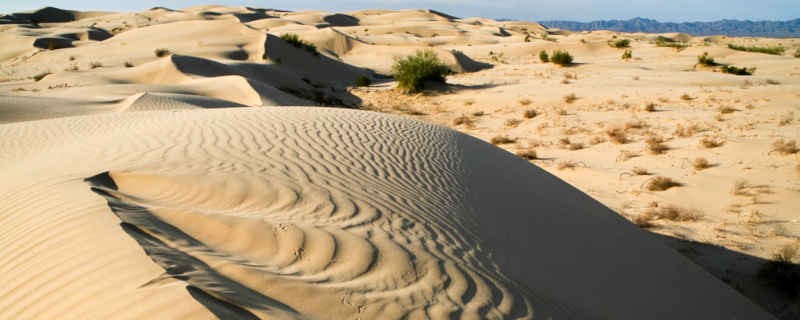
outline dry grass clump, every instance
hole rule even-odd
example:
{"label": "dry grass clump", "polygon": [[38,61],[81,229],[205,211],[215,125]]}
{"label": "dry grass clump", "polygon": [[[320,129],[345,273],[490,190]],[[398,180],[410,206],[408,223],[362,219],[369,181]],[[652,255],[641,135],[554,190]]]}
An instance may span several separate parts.
{"label": "dry grass clump", "polygon": [[537,116],[537,111],[533,109],[530,109],[523,112],[523,116],[525,119],[529,119],[533,118]]}
{"label": "dry grass clump", "polygon": [[531,105],[531,100],[529,99],[524,99],[519,101],[520,105],[525,106],[529,105],[530,103]]}
{"label": "dry grass clump", "polygon": [[708,160],[704,158],[700,157],[695,159],[692,163],[693,168],[696,170],[703,170],[708,168],[711,166]]}
{"label": "dry grass clump", "polygon": [[596,145],[607,141],[606,138],[605,138],[601,136],[594,136],[589,139],[589,144],[594,145]]}
{"label": "dry grass clump", "polygon": [[693,136],[696,132],[700,131],[698,126],[697,124],[693,124],[685,126],[678,124],[675,131],[674,130],[674,135],[676,135],[680,137],[684,137],[684,138]]}
{"label": "dry grass clump", "polygon": [[524,150],[521,150],[516,153],[516,155],[527,160],[533,160],[538,159],[536,150],[532,148]]}
{"label": "dry grass clump", "polygon": [[729,114],[734,112],[738,110],[728,106],[722,106],[718,108],[718,112],[722,114]]}
{"label": "dry grass clump", "polygon": [[648,220],[665,220],[677,222],[688,222],[697,221],[701,219],[703,215],[696,209],[686,209],[670,205],[662,206],[658,206],[650,208],[642,214],[643,218]]}
{"label": "dry grass clump", "polygon": [[163,48],[159,48],[154,50],[154,53],[156,57],[163,57],[169,54],[171,52],[167,49]]}
{"label": "dry grass clump", "polygon": [[558,163],[557,168],[558,170],[562,170],[569,169],[574,170],[576,167],[581,166],[585,167],[585,164],[575,162],[571,160],[566,160]]}
{"label": "dry grass clump", "polygon": [[522,121],[523,120],[517,119],[507,119],[504,124],[506,128],[516,128]]}
{"label": "dry grass clump", "polygon": [[659,102],[664,103],[668,103],[670,101],[669,98],[663,97],[659,97],[658,100]]}
{"label": "dry grass clump", "polygon": [[748,188],[748,184],[746,180],[740,179],[735,181],[733,187],[732,185],[731,194],[739,196],[751,195],[745,190]]}
{"label": "dry grass clump", "polygon": [[656,111],[656,104],[652,102],[649,102],[648,104],[647,102],[643,108],[644,111],[648,112],[652,112]]}
{"label": "dry grass clump", "polygon": [[124,66],[127,68],[135,67],[134,66],[134,64],[128,61],[129,62],[125,62]]}
{"label": "dry grass clump", "polygon": [[559,139],[558,143],[560,148],[564,149],[568,149],[573,151],[583,149],[584,146],[583,143],[570,141],[570,139],[566,137]]}
{"label": "dry grass clump", "polygon": [[610,141],[616,144],[624,144],[628,142],[628,140],[626,134],[624,130],[620,128],[610,128],[605,131],[606,135]]}
{"label": "dry grass clump", "polygon": [[570,104],[577,100],[578,98],[574,93],[570,93],[572,94],[565,95],[563,99],[565,103]]}
{"label": "dry grass clump", "polygon": [[680,97],[681,100],[688,101],[695,99],[688,94],[685,93],[680,96]]}
{"label": "dry grass clump", "polygon": [[93,69],[99,68],[103,66],[102,63],[95,61],[96,62],[91,62],[90,64],[90,68]]}
{"label": "dry grass clump", "polygon": [[650,136],[644,141],[647,147],[647,151],[652,154],[662,154],[669,149],[664,143],[664,139],[660,137]]}
{"label": "dry grass clump", "polygon": [[630,151],[624,150],[620,150],[620,151],[616,159],[616,162],[624,162],[632,158],[637,157],[640,155],[638,154]]}
{"label": "dry grass clump", "polygon": [[772,143],[772,148],[769,153],[776,152],[782,155],[786,155],[798,153],[800,150],[797,145],[796,140],[792,140],[786,141],[782,138]]}
{"label": "dry grass clump", "polygon": [[644,185],[648,191],[664,191],[674,187],[682,186],[682,184],[675,181],[670,178],[661,176],[657,176],[647,180]]}
{"label": "dry grass clump", "polygon": [[784,126],[788,125],[792,123],[794,118],[794,113],[790,111],[786,114],[782,115],[779,121],[778,122],[778,126]]}
{"label": "dry grass clump", "polygon": [[707,148],[709,148],[707,149],[719,147],[725,143],[723,141],[708,137],[705,137],[701,139],[699,143],[701,147]]}
{"label": "dry grass clump", "polygon": [[761,280],[773,286],[783,294],[790,298],[794,298],[800,295],[800,265],[794,263],[793,261],[797,255],[798,251],[798,246],[796,242],[785,246],[780,249],[773,255],[773,259],[764,263],[764,265],[759,269],[758,276]]}
{"label": "dry grass clump", "polygon": [[33,75],[33,79],[38,82],[39,81],[41,81],[45,76],[52,74],[49,72],[43,72],[38,74],[34,76]]}
{"label": "dry grass clump", "polygon": [[650,175],[650,173],[646,168],[640,167],[635,167],[630,171],[635,175]]}
{"label": "dry grass clump", "polygon": [[625,124],[625,130],[637,129],[641,129],[649,127],[648,124],[640,120],[636,120],[634,121],[630,121]]}
{"label": "dry grass clump", "polygon": [[455,126],[464,125],[468,127],[473,127],[474,123],[472,119],[466,116],[462,115],[463,116],[458,117],[453,120],[453,125]]}
{"label": "dry grass clump", "polygon": [[478,111],[471,114],[476,117],[484,116],[485,114],[485,112],[483,111]]}
{"label": "dry grass clump", "polygon": [[495,145],[508,144],[514,143],[518,140],[516,138],[512,138],[507,136],[496,136],[492,138],[491,137],[490,143]]}

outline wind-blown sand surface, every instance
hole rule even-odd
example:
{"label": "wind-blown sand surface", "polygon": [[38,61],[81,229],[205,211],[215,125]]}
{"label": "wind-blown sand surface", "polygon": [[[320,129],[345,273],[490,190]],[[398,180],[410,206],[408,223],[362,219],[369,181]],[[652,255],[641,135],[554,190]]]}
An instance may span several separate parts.
{"label": "wind-blown sand surface", "polygon": [[[678,52],[646,44],[647,35],[632,35],[635,61],[625,63],[605,42],[611,33],[556,33],[540,40],[544,26],[526,22],[497,22],[483,18],[460,19],[432,11],[289,12],[259,9],[206,6],[174,10],[158,8],[139,13],[78,12],[49,8],[0,18],[0,66],[0,284],[0,318],[26,319],[189,318],[256,319],[765,319],[794,317],[797,306],[754,278],[759,259],[797,238],[797,183],[792,156],[769,151],[774,138],[798,139],[796,108],[798,59],[735,52],[713,42]],[[397,94],[387,76],[395,57],[410,54],[420,48],[432,48],[456,74],[440,90],[413,96]],[[643,213],[650,201],[703,211],[700,221],[648,220],[654,235],[627,221]],[[757,76],[744,78],[704,70],[688,71],[702,50],[733,64],[758,65]],[[625,174],[635,165],[679,181],[683,185],[658,192],[641,188],[648,177]],[[576,55],[578,64],[567,69],[535,62],[540,49],[567,48]],[[647,136],[671,136],[677,124],[694,128],[691,136],[666,137],[666,154],[648,155],[641,145]],[[501,147],[513,152],[536,148],[539,157],[531,162],[483,141],[501,134],[518,139]],[[632,141],[619,145],[588,140],[619,124]],[[291,32],[316,45],[318,53],[296,48],[277,36]],[[772,223],[729,221],[731,207],[750,220],[757,209]],[[685,163],[697,156],[709,157],[713,167],[694,171]],[[711,150],[697,147],[703,135],[723,141]],[[679,238],[725,246],[726,250],[686,245]],[[352,88],[357,76],[373,78],[375,86]],[[654,112],[632,111],[662,96]],[[733,196],[728,186],[742,177],[749,181]],[[571,159],[578,168],[559,170],[555,162]],[[366,108],[404,116],[313,105]],[[567,104],[562,96],[575,92],[579,100]],[[454,117],[468,116],[468,125],[453,124]],[[715,119],[719,106],[735,108]],[[521,116],[527,109],[538,111],[530,120]],[[639,156],[621,160],[621,149]],[[797,46],[796,40],[782,40],[787,47]]]}

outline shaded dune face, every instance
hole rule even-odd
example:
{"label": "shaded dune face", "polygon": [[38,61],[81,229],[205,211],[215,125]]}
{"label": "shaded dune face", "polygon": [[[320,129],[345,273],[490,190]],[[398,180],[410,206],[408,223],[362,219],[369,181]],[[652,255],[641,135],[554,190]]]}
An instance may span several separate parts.
{"label": "shaded dune face", "polygon": [[[328,121],[324,111],[322,118],[305,121],[263,121],[274,125],[259,132],[229,128],[228,137],[216,136],[217,144],[209,146],[207,158],[189,157],[192,166],[217,165],[210,175],[196,169],[160,170],[150,164],[146,173],[130,170],[106,172],[84,179],[94,193],[104,198],[125,232],[139,244],[152,261],[165,271],[142,287],[155,287],[178,281],[183,282],[194,299],[220,318],[274,317],[279,318],[405,318],[467,319],[534,318],[535,301],[546,301],[503,275],[476,233],[473,220],[464,206],[466,187],[458,177],[464,174],[451,131],[410,121],[388,121],[384,118],[358,117],[352,121]],[[243,153],[223,149],[218,143],[228,141]],[[231,160],[228,156],[238,158],[236,162],[214,163],[218,159]],[[216,152],[231,152],[224,157]],[[253,137],[262,134],[274,137]]]}

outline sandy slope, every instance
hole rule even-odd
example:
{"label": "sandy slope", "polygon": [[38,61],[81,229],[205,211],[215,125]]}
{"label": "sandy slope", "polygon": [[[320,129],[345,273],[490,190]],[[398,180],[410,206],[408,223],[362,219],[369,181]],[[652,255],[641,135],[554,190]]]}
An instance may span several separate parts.
{"label": "sandy slope", "polygon": [[[377,113],[323,109],[276,108],[268,110],[226,109],[173,112],[158,111],[62,119],[3,125],[2,165],[3,231],[3,317],[101,318],[122,314],[126,317],[199,317],[217,308],[261,316],[284,318],[441,318],[552,317],[556,319],[635,319],[646,313],[655,318],[768,318],[760,309],[682,257],[587,196],[549,174],[479,140],[440,127]],[[33,141],[27,148],[15,146],[17,141]]]}
{"label": "sandy slope", "polygon": [[[796,155],[770,152],[770,144],[778,138],[799,139],[795,110],[800,59],[730,51],[726,42],[781,44],[794,50],[798,40],[691,38],[692,47],[679,52],[649,44],[652,35],[603,32],[572,34],[528,22],[501,22],[480,18],[460,19],[430,10],[368,10],[346,13],[201,6],[176,10],[157,8],[138,13],[80,12],[50,8],[0,18],[0,39],[11,45],[0,48],[0,284],[0,318],[29,319],[183,318],[406,319],[771,319],[765,310],[786,320],[800,313],[800,307],[753,276],[778,248],[798,240]],[[412,96],[398,94],[386,77],[394,59],[430,47],[454,72],[444,90]],[[652,202],[699,210],[705,215],[697,222],[650,220],[651,234],[628,222],[646,214]],[[756,76],[744,78],[694,67],[696,56],[706,51],[723,63],[758,67]],[[575,54],[578,64],[568,68],[538,63],[538,51],[562,48]],[[518,139],[501,147],[512,152],[535,149],[540,157],[531,163],[484,142],[500,134]],[[619,51],[606,45],[613,35],[633,39],[634,61],[622,62]],[[655,175],[671,177],[683,184],[662,192],[642,188]],[[316,53],[294,46],[278,37],[292,32],[316,46]],[[663,136],[667,153],[648,154],[645,139]],[[620,126],[630,140],[623,144],[610,143],[605,130]],[[371,112],[307,106],[357,107],[404,115],[400,117]],[[707,157],[712,167],[693,171],[691,160]],[[351,88],[360,75],[377,83],[367,88]],[[705,137],[723,142],[710,150],[698,146]],[[736,195],[729,190],[738,178],[748,180]],[[646,167],[651,175],[632,176],[634,167]],[[691,134],[676,134],[677,125],[694,130]],[[469,117],[468,125],[453,124],[460,115]],[[579,98],[571,104],[562,99],[572,92]],[[536,117],[523,119],[524,110],[536,110]],[[657,113],[643,110],[652,101]],[[725,105],[735,110],[718,116]],[[467,135],[434,124],[454,127]]]}

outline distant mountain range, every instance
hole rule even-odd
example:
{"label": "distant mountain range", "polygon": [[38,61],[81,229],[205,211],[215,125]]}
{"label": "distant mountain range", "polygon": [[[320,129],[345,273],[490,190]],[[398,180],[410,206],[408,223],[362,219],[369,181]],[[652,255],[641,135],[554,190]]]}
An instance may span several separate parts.
{"label": "distant mountain range", "polygon": [[800,19],[785,21],[760,21],[738,20],[722,20],[710,22],[686,22],[680,23],[664,22],[643,18],[635,18],[628,20],[604,20],[588,22],[560,21],[538,21],[549,28],[556,28],[576,31],[595,30],[608,30],[620,32],[635,32],[658,33],[679,32],[696,36],[715,35],[771,37],[781,38],[792,37],[800,37]]}

